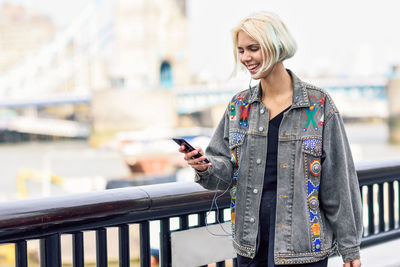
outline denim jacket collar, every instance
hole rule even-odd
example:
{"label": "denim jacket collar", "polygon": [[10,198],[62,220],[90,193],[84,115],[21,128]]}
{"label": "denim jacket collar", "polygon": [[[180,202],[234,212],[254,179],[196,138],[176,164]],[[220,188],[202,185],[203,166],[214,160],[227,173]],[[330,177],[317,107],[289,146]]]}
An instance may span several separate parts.
{"label": "denim jacket collar", "polygon": [[[310,103],[305,83],[300,80],[293,72],[288,69],[287,70],[292,79],[293,87],[293,95],[292,108],[309,107],[310,107]],[[250,104],[257,101],[261,102],[262,100],[262,94],[261,83],[260,81],[257,85],[251,88],[251,92],[250,96],[249,101]]]}

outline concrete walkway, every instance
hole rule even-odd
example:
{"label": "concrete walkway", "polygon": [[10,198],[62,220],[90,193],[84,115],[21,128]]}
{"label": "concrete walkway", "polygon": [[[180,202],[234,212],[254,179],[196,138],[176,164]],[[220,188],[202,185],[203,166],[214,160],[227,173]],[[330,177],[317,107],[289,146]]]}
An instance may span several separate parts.
{"label": "concrete walkway", "polygon": [[[400,267],[400,239],[393,241],[380,245],[369,247],[361,250],[362,267]],[[338,257],[332,257],[328,262],[328,267],[339,267],[343,265],[342,259]]]}

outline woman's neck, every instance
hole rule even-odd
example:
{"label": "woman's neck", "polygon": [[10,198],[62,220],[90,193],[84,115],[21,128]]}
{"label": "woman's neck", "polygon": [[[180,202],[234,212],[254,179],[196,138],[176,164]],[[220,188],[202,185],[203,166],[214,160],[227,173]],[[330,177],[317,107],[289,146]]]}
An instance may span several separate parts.
{"label": "woman's neck", "polygon": [[281,96],[286,95],[292,93],[293,90],[291,77],[283,66],[282,62],[278,62],[273,68],[270,74],[266,78],[262,78],[261,81],[262,93],[263,99],[268,98],[278,98]]}

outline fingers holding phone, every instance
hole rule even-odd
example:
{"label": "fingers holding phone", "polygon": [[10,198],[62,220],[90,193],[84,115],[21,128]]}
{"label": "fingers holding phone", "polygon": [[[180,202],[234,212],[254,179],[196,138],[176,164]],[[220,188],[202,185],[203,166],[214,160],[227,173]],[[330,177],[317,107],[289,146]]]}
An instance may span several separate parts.
{"label": "fingers holding phone", "polygon": [[173,138],[173,139],[176,143],[180,145],[179,150],[179,152],[185,154],[184,159],[187,161],[188,165],[198,171],[205,171],[211,164],[205,156],[203,150],[199,147],[194,148],[194,147],[190,145],[187,141],[181,138]]}

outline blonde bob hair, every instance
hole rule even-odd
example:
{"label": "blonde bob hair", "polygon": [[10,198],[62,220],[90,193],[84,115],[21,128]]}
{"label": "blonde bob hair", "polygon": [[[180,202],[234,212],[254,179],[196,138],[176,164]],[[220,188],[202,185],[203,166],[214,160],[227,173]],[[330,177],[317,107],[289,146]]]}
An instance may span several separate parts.
{"label": "blonde bob hair", "polygon": [[262,65],[258,72],[259,73],[265,72],[278,62],[282,61],[291,57],[295,54],[297,47],[296,43],[283,22],[277,15],[271,12],[262,11],[250,14],[250,15],[242,20],[233,30],[233,38],[235,65],[234,74],[239,64],[238,37],[239,32],[243,31],[256,41],[257,41],[261,49],[263,61]]}

